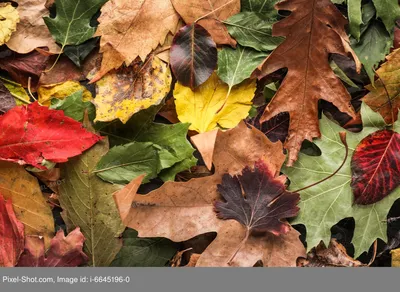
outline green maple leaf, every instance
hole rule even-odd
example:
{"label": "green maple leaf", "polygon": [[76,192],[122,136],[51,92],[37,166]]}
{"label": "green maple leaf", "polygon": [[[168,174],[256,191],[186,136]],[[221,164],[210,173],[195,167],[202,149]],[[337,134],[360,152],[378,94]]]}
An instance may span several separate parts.
{"label": "green maple leaf", "polygon": [[[353,193],[350,185],[351,179],[351,172],[350,165],[353,152],[361,140],[368,135],[386,126],[382,117],[363,104],[362,113],[364,129],[358,134],[347,132],[347,141],[349,148],[348,159],[345,165],[336,175],[324,182],[301,192],[301,200],[299,204],[300,212],[292,224],[304,224],[307,229],[307,237],[308,249],[318,245],[321,240],[328,244],[331,237],[331,227],[344,218],[354,217],[355,222],[355,230],[352,242],[355,248],[355,257],[368,250],[373,242],[378,238],[387,241],[386,231],[387,227],[387,215],[395,200],[400,199],[400,188],[398,188],[381,201],[371,205],[353,205]],[[320,122],[320,126],[322,137],[314,142],[322,151],[321,156],[310,156],[300,153],[299,158],[294,167],[284,167],[282,171],[287,175],[291,182],[289,190],[296,190],[312,184],[332,174],[341,164],[345,154],[345,146],[340,142],[339,132],[344,129],[323,116]],[[398,121],[394,127],[400,126]]]}
{"label": "green maple leaf", "polygon": [[78,45],[91,38],[95,32],[96,28],[90,25],[91,19],[107,0],[55,0],[56,10],[56,18],[45,17],[43,18],[51,33],[56,42],[60,44],[64,47],[67,45]]}

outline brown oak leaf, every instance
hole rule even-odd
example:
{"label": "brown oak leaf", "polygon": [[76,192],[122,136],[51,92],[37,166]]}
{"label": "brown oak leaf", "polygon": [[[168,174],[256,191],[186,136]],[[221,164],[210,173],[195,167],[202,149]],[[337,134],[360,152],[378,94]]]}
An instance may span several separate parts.
{"label": "brown oak leaf", "polygon": [[349,45],[349,39],[344,28],[348,22],[330,0],[285,0],[276,4],[275,9],[291,11],[291,15],[273,25],[273,36],[286,36],[285,40],[252,74],[260,79],[269,74],[286,67],[289,71],[276,94],[262,116],[261,122],[267,121],[282,112],[288,112],[290,116],[289,135],[284,145],[289,151],[288,165],[291,166],[295,162],[302,143],[306,139],[312,141],[312,139],[320,136],[318,117],[318,100],[323,99],[332,103],[341,111],[355,118],[355,112],[350,104],[351,96],[329,66],[329,55],[333,53],[344,55],[352,54],[359,70],[361,65]]}

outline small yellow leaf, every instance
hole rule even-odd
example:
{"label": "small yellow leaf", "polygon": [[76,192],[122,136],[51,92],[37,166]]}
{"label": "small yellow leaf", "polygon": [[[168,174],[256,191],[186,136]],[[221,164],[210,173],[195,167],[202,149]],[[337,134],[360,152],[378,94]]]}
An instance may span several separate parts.
{"label": "small yellow leaf", "polygon": [[7,42],[10,38],[12,33],[16,30],[17,24],[20,20],[18,10],[12,6],[11,3],[0,3],[0,45],[2,45]]}
{"label": "small yellow leaf", "polygon": [[83,86],[79,82],[75,81],[66,81],[68,82],[40,86],[38,89],[38,100],[42,105],[49,106],[52,98],[63,99],[78,91],[83,91],[83,101],[91,101],[92,97],[91,93]]}
{"label": "small yellow leaf", "polygon": [[400,248],[396,249],[391,251],[392,259],[392,267],[400,267]]}
{"label": "small yellow leaf", "polygon": [[124,124],[128,121],[132,115],[142,110],[161,103],[170,90],[171,83],[172,79],[169,67],[157,57],[150,56],[144,63],[137,59],[130,67],[123,67],[117,70],[113,70],[96,83],[97,87],[97,94],[94,103],[96,107],[97,116],[95,121],[111,121],[119,118]]}
{"label": "small yellow leaf", "polygon": [[191,123],[189,129],[201,133],[213,130],[219,127],[224,129],[233,128],[243,119],[247,117],[252,104],[252,100],[256,89],[256,80],[251,80],[245,81],[238,85],[233,87],[228,97],[228,86],[219,79],[215,73],[206,82],[193,91],[189,88],[177,83],[175,87],[174,93],[176,109],[179,120],[184,123]]}

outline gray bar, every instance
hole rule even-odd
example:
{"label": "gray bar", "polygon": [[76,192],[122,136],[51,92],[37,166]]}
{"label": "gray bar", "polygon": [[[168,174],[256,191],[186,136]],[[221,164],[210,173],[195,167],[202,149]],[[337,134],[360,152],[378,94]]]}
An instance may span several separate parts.
{"label": "gray bar", "polygon": [[[25,291],[34,292],[58,292],[71,291],[98,292],[102,291],[113,292],[135,291],[140,292],[162,292],[166,291],[181,292],[205,292],[209,291],[226,292],[236,291],[241,292],[253,291],[292,292],[304,291],[311,292],[336,292],[349,291],[353,292],[382,291],[399,291],[399,275],[400,269],[390,268],[290,268],[285,269],[269,268],[142,268],[0,268],[0,292],[21,292]],[[44,280],[49,283],[37,283]],[[61,278],[56,277],[62,277],[65,282],[60,282]]]}

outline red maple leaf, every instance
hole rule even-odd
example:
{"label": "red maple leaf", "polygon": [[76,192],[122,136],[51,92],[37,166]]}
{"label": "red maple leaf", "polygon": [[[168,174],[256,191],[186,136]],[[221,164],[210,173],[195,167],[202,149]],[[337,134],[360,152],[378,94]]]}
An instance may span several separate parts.
{"label": "red maple leaf", "polygon": [[101,139],[101,137],[85,130],[82,124],[70,118],[65,116],[63,111],[59,110],[52,110],[40,105],[36,102],[25,106],[17,106],[0,117],[0,160],[16,162],[20,164],[30,164],[40,169],[46,169],[41,163],[45,159],[57,163],[66,162],[69,158],[80,154],[89,148]]}

